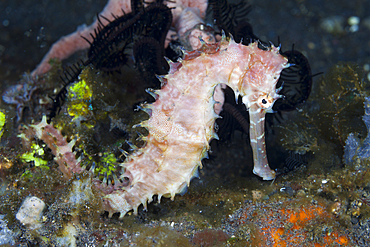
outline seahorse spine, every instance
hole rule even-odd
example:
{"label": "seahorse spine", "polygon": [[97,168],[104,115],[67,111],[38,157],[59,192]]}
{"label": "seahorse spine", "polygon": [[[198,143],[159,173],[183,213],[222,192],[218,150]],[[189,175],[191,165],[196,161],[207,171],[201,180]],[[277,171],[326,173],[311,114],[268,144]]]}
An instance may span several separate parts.
{"label": "seahorse spine", "polygon": [[272,46],[263,50],[259,49],[256,42],[246,46],[236,43],[231,39],[227,41],[224,35],[222,40],[215,44],[207,44],[203,42],[203,46],[198,50],[185,53],[184,59],[176,63],[170,63],[170,70],[168,75],[159,77],[163,86],[161,90],[151,91],[156,100],[153,104],[144,105],[143,109],[150,115],[150,119],[138,125],[147,128],[149,133],[146,139],[146,146],[129,155],[123,165],[125,173],[121,176],[129,179],[130,184],[105,196],[103,205],[110,215],[119,211],[121,219],[131,209],[137,214],[138,207],[143,203],[145,210],[147,203],[152,201],[154,195],[158,195],[159,201],[162,196],[169,197],[173,200],[175,195],[182,192],[189,184],[192,177],[196,175],[202,159],[206,154],[209,147],[209,141],[216,136],[214,129],[214,124],[218,116],[214,111],[215,102],[212,96],[216,85],[222,83],[226,84],[243,97],[243,101],[249,109],[251,122],[250,135],[254,158],[254,173],[269,181],[275,177],[275,172],[270,169],[267,162],[264,133],[264,121],[265,113],[271,110],[273,103],[280,97],[276,88],[276,84],[282,69],[288,67],[287,59],[279,54],[279,48]]}

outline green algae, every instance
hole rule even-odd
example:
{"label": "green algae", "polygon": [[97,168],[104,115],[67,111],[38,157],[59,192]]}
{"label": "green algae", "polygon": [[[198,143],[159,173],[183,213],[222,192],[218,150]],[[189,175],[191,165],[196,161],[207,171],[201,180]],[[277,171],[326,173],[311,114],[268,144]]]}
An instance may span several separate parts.
{"label": "green algae", "polygon": [[315,120],[311,120],[319,130],[322,137],[328,140],[335,140],[336,143],[342,145],[345,141],[350,133],[357,133],[362,135],[366,135],[366,128],[362,120],[362,117],[364,113],[363,105],[364,97],[368,96],[368,91],[370,88],[369,82],[363,79],[362,72],[358,65],[348,63],[346,64],[342,63],[337,65],[336,65],[322,78],[317,86],[317,90],[313,92],[310,101],[317,101],[318,107],[309,108],[309,115]]}
{"label": "green algae", "polygon": [[90,88],[86,83],[86,81],[82,80],[79,81],[69,86],[68,91],[68,95],[67,99],[68,103],[68,107],[67,111],[69,115],[73,117],[80,118],[82,117],[87,118],[89,113],[93,110],[91,104],[91,98],[93,94],[92,90]]}
{"label": "green algae", "polygon": [[5,116],[4,112],[0,111],[0,139],[3,134],[4,132],[3,126],[4,127],[6,120],[6,114]]}
{"label": "green algae", "polygon": [[314,84],[310,98],[297,114],[278,126],[277,137],[281,142],[282,146],[287,149],[302,154],[309,153],[314,154],[311,168],[318,171],[335,166],[339,166],[342,162],[343,151],[346,139],[350,133],[354,133],[358,136],[366,137],[367,130],[362,120],[364,112],[363,106],[364,98],[368,95],[369,83],[363,79],[361,70],[358,65],[347,63],[341,63],[336,65]]}
{"label": "green algae", "polygon": [[32,162],[34,166],[48,169],[50,168],[45,165],[49,162],[46,160],[45,160],[42,158],[41,157],[45,155],[44,149],[46,145],[41,146],[35,143],[32,143],[31,146],[31,152],[27,152],[21,155],[21,159],[26,162]]}

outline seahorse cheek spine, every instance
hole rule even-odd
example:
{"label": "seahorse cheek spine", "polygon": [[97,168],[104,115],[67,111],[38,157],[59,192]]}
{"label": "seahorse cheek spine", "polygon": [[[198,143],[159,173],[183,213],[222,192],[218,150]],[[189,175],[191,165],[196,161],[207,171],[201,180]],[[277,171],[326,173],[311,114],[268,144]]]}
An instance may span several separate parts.
{"label": "seahorse cheek spine", "polygon": [[215,102],[212,96],[216,85],[222,83],[229,85],[232,89],[243,96],[243,100],[250,109],[251,121],[251,141],[254,158],[255,173],[265,179],[273,179],[276,174],[268,167],[264,142],[264,116],[278,97],[275,87],[281,70],[287,67],[287,59],[280,55],[277,48],[273,47],[265,51],[258,49],[257,42],[246,46],[236,43],[232,40],[228,41],[224,38],[219,43],[211,45],[204,44],[199,50],[185,53],[185,59],[180,62],[171,64],[170,73],[162,78],[163,89],[150,92],[157,100],[152,104],[143,106],[144,110],[149,113],[150,119],[138,125],[148,129],[149,133],[146,139],[146,145],[129,156],[122,165],[125,169],[124,177],[128,177],[131,182],[128,186],[108,194],[104,199],[104,205],[110,216],[116,212],[120,212],[120,219],[129,211],[133,209],[136,215],[139,205],[143,204],[145,209],[147,203],[152,201],[154,195],[158,195],[159,201],[162,196],[174,198],[176,194],[181,193],[189,184],[192,177],[196,176],[201,160],[206,154],[209,147],[209,141],[217,136],[214,132],[214,124],[218,116],[214,111]]}

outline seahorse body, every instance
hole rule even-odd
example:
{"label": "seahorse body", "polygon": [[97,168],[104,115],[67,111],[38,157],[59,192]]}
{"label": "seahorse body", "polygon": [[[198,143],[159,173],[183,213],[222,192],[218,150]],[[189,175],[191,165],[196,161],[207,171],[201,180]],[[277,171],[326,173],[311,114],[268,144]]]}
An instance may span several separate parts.
{"label": "seahorse body", "polygon": [[136,214],[140,203],[146,208],[147,203],[152,201],[154,195],[158,195],[159,201],[162,196],[174,198],[176,194],[180,193],[189,186],[191,178],[196,175],[202,159],[206,154],[209,147],[209,141],[216,136],[214,129],[214,124],[218,116],[214,111],[215,102],[212,96],[216,85],[222,83],[226,84],[243,97],[243,101],[249,109],[250,117],[250,139],[253,151],[254,161],[254,173],[266,180],[272,180],[275,176],[275,172],[269,168],[266,155],[264,132],[264,125],[265,113],[269,111],[276,99],[280,97],[276,88],[276,84],[282,70],[289,66],[287,59],[279,54],[279,49],[273,46],[263,50],[259,49],[257,42],[246,46],[224,38],[216,44],[205,44],[198,50],[190,52],[185,52],[184,60],[174,63],[170,62],[170,70],[168,75],[162,77],[162,89],[151,93],[157,99],[154,103],[143,106],[150,116],[149,120],[142,122],[140,126],[148,128],[149,134],[146,138],[146,145],[127,157],[126,161],[121,165],[126,169],[122,177],[127,177],[130,182],[128,186],[114,191],[105,197],[103,205],[110,215],[116,212],[120,212],[120,219],[131,209]]}

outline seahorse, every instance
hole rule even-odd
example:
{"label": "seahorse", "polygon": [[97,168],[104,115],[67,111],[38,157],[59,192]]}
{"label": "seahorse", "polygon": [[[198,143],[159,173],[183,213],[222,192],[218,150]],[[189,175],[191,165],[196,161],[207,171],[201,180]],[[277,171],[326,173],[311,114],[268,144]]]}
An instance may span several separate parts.
{"label": "seahorse", "polygon": [[136,215],[141,204],[147,209],[147,203],[152,201],[154,195],[158,195],[158,201],[162,196],[169,197],[173,200],[176,195],[186,190],[192,177],[197,176],[198,168],[202,168],[201,160],[207,155],[210,140],[217,137],[214,128],[215,121],[219,116],[215,113],[214,106],[216,102],[213,97],[216,84],[226,84],[234,90],[237,96],[241,94],[243,102],[248,107],[250,118],[250,141],[253,151],[254,167],[253,172],[265,180],[271,180],[275,178],[275,172],[269,167],[266,154],[264,131],[265,114],[272,111],[274,101],[281,97],[278,93],[280,89],[276,89],[276,84],[282,70],[290,66],[287,58],[279,54],[279,47],[272,46],[259,49],[257,41],[246,46],[235,42],[232,37],[228,38],[223,35],[222,40],[214,44],[208,44],[203,41],[200,49],[192,51],[184,51],[184,58],[176,62],[168,60],[170,67],[169,73],[164,76],[158,76],[162,84],[162,89],[147,91],[156,98],[153,104],[144,104],[141,108],[149,114],[150,118],[136,126],[147,128],[149,134],[145,137],[146,145],[127,156],[125,162],[120,164],[125,168],[121,178],[129,181],[127,185],[115,190],[104,197],[103,202],[104,209],[109,212],[109,218],[114,213],[119,212],[121,218],[132,209]]}

